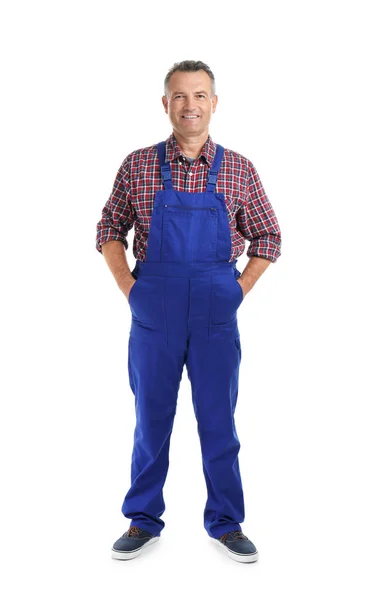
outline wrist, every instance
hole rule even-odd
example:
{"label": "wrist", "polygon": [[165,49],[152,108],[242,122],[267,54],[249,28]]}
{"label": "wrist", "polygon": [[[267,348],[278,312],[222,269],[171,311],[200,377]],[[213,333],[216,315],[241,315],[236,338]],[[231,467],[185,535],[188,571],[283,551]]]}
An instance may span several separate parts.
{"label": "wrist", "polygon": [[255,279],[250,277],[246,275],[242,275],[239,277],[239,281],[249,290],[251,290],[254,285],[255,281]]}
{"label": "wrist", "polygon": [[135,279],[131,274],[128,275],[128,274],[117,280],[118,287],[123,291],[130,288],[136,280]]}

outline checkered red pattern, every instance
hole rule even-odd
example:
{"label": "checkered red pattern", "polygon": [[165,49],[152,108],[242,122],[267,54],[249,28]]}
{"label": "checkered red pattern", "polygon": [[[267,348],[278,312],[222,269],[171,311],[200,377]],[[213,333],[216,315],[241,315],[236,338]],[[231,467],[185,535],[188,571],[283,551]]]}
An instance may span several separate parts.
{"label": "checkered red pattern", "polygon": [[[280,255],[281,241],[280,229],[274,212],[265,192],[256,169],[250,161],[236,152],[226,149],[217,181],[216,192],[224,194],[227,208],[231,233],[232,247],[230,261],[235,260],[244,252],[246,239],[250,242],[247,252],[248,257],[258,256],[275,262]],[[97,226],[96,248],[101,252],[101,245],[110,240],[119,240],[128,248],[126,237],[129,230],[134,226],[133,255],[138,260],[145,262],[150,221],[154,203],[155,192],[163,188],[156,147],[154,146],[137,150],[128,155],[119,168],[111,194],[102,211],[102,217]],[[173,134],[166,141],[166,160],[171,162],[173,186],[178,191],[193,192],[205,192],[208,172],[216,153],[216,145],[209,136],[199,156],[191,165],[186,159]]]}

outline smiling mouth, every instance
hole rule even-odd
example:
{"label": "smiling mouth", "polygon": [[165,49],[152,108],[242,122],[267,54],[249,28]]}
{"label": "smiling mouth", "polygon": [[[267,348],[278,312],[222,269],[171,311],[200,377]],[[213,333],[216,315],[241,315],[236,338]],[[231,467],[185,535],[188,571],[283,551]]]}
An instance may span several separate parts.
{"label": "smiling mouth", "polygon": [[197,115],[190,115],[192,116],[188,115],[189,116],[184,115],[181,117],[187,120],[194,120],[198,118],[200,117]]}

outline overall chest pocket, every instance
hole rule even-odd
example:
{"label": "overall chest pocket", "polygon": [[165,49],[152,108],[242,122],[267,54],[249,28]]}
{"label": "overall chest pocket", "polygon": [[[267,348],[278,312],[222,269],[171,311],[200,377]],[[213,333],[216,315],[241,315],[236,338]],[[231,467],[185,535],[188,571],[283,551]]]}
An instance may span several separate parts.
{"label": "overall chest pocket", "polygon": [[217,253],[218,227],[218,212],[216,208],[212,207],[201,208],[192,206],[185,206],[181,205],[175,206],[165,205],[163,211],[162,237],[161,254],[161,260],[172,262],[200,262],[215,261]]}

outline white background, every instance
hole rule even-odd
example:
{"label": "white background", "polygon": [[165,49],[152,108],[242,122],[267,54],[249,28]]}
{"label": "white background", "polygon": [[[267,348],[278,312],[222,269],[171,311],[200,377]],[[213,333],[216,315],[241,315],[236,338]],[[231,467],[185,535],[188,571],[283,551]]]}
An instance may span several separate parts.
{"label": "white background", "polygon": [[[122,598],[243,597],[261,599],[379,598],[379,473],[378,296],[379,109],[378,26],[374,2],[305,1],[215,2],[44,2],[5,2],[1,11],[2,101],[1,118],[2,343],[1,410],[1,585],[7,588],[3,598]],[[212,139],[250,158],[255,165],[281,225],[284,255],[270,267],[238,310],[243,352],[236,422],[241,443],[240,462],[245,492],[246,518],[242,529],[256,544],[261,558],[256,565],[236,564],[211,543],[203,527],[205,487],[188,379],[184,370],[171,446],[171,462],[165,490],[165,527],[159,544],[132,562],[111,561],[110,546],[130,524],[121,513],[121,503],[128,489],[134,420],[133,397],[128,384],[127,347],[130,323],[129,308],[95,246],[95,230],[118,168],[129,151],[166,139],[172,129],[161,104],[163,80],[172,63],[186,59],[204,60],[215,72],[219,104],[211,125]],[[248,258],[243,254],[237,266],[242,271]],[[135,264],[130,246],[128,261]]]}

